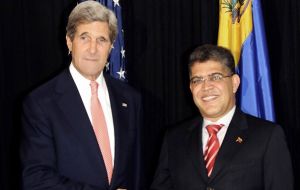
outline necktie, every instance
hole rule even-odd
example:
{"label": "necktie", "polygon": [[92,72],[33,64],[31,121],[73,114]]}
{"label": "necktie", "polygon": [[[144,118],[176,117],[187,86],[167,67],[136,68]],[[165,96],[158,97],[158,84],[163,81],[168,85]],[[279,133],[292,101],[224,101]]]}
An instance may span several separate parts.
{"label": "necktie", "polygon": [[206,128],[209,134],[209,138],[205,149],[204,155],[204,159],[205,161],[208,174],[208,176],[210,176],[212,172],[217,154],[220,146],[217,136],[218,131],[220,130],[223,125],[207,125]]}
{"label": "necktie", "polygon": [[95,134],[100,148],[105,165],[107,173],[109,183],[110,183],[112,175],[113,167],[112,162],[112,158],[109,139],[108,132],[107,128],[103,111],[100,103],[98,97],[98,83],[95,81],[91,81],[91,84],[90,82],[92,96],[91,97],[91,107],[92,123]]}

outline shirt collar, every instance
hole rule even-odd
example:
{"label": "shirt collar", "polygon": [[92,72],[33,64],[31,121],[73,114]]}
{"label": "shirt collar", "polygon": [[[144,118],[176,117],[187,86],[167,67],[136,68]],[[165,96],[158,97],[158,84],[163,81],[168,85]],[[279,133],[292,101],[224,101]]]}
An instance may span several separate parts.
{"label": "shirt collar", "polygon": [[[73,63],[71,63],[69,68],[70,70],[70,72],[76,84],[81,85],[79,86],[84,86],[88,85],[89,87],[90,83],[90,80],[86,78],[78,72],[78,70],[74,67]],[[98,77],[95,81],[101,86],[105,85],[104,84],[104,82],[103,71],[101,71],[100,75]]]}
{"label": "shirt collar", "polygon": [[204,117],[203,122],[202,128],[203,127],[204,127],[211,124],[218,124],[218,125],[222,124],[226,127],[228,127],[233,117],[236,107],[235,105],[231,110],[218,120],[214,122],[206,119]]}

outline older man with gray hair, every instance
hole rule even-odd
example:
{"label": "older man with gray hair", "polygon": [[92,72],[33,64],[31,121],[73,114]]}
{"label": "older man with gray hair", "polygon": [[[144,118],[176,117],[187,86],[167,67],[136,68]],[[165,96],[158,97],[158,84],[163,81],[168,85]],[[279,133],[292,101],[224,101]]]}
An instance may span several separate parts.
{"label": "older man with gray hair", "polygon": [[86,1],[77,5],[70,14],[67,26],[66,42],[72,58],[70,66],[58,75],[33,91],[24,101],[23,116],[23,130],[21,150],[23,189],[30,190],[52,189],[67,190],[110,190],[120,189],[141,190],[141,170],[139,133],[141,125],[141,97],[132,87],[107,75],[103,71],[117,34],[117,20],[113,12],[95,1]]}

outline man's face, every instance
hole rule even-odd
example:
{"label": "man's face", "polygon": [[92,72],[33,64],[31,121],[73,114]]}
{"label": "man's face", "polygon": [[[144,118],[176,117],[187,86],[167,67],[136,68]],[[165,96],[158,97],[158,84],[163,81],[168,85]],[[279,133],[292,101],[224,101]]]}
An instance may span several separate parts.
{"label": "man's face", "polygon": [[[232,75],[226,67],[215,61],[210,60],[202,63],[196,62],[191,68],[190,79],[195,79],[202,78],[207,79],[203,82],[197,83],[190,83],[190,89],[192,93],[194,101],[199,110],[204,118],[209,119],[207,120],[215,121],[219,119],[232,109],[231,108],[235,105],[235,94],[239,86],[240,80],[238,75]],[[216,80],[208,80],[208,76],[221,76],[219,75],[225,76],[220,81],[218,77],[213,77],[211,78]]]}
{"label": "man's face", "polygon": [[73,41],[66,35],[67,44],[69,49],[72,53],[72,62],[75,68],[86,78],[90,80],[95,80],[99,75],[104,68],[108,58],[111,48],[111,42],[109,38],[109,30],[108,23],[104,22],[95,21],[90,23],[84,24],[80,24],[76,29]]}

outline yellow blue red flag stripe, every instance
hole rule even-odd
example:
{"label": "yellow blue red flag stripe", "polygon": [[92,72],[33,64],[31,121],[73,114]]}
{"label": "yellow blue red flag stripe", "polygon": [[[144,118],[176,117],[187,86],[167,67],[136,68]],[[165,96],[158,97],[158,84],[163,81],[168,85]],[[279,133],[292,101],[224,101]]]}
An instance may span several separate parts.
{"label": "yellow blue red flag stripe", "polygon": [[275,120],[272,92],[268,53],[267,49],[264,26],[261,8],[260,0],[220,0],[219,6],[220,6],[219,24],[218,45],[225,47],[231,50],[234,56],[237,71],[241,78],[241,84],[238,95],[238,103],[243,111],[255,116],[272,121]]}

